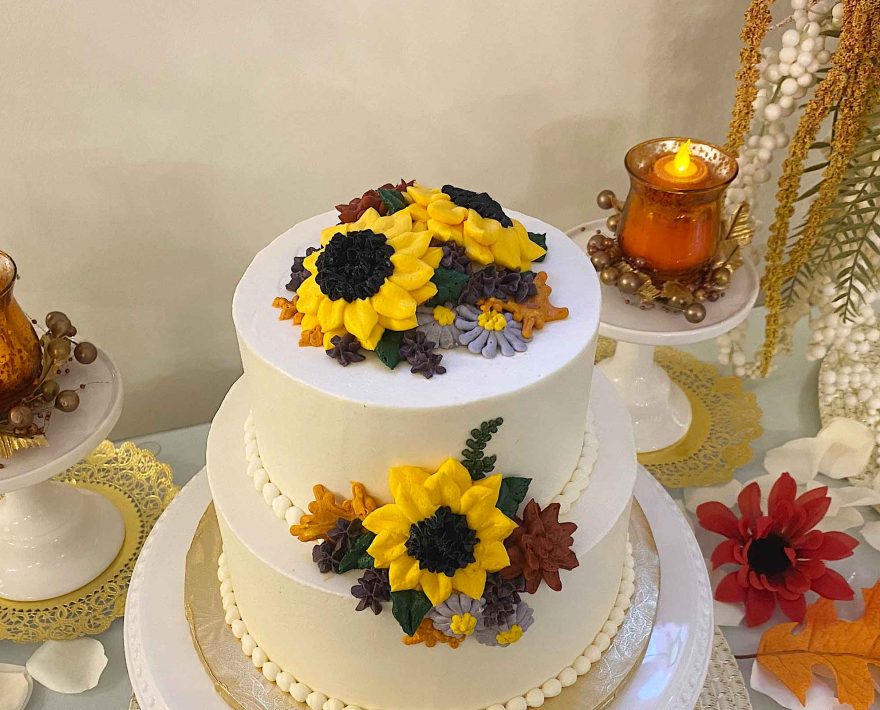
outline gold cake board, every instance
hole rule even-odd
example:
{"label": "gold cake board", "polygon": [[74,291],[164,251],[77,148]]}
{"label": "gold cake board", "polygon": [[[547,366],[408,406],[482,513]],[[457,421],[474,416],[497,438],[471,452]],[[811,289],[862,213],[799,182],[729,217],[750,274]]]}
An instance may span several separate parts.
{"label": "gold cake board", "polygon": [[[226,624],[217,579],[217,563],[222,547],[215,511],[212,503],[201,518],[186,558],[184,602],[187,619],[196,651],[217,692],[232,709],[239,710],[276,710],[280,707],[302,710],[309,710],[307,705],[296,701],[266,679],[242,651],[240,644]],[[554,698],[548,698],[542,707],[548,710],[567,710],[575,706],[581,710],[598,710],[607,706],[639,666],[650,638],[656,614],[660,577],[659,557],[649,523],[638,503],[634,499],[629,534],[635,561],[635,590],[632,604],[615,639],[589,673]]]}
{"label": "gold cake board", "polygon": [[128,588],[136,560],[153,526],[179,489],[174,485],[171,467],[158,461],[153,453],[127,441],[118,447],[105,440],[85,459],[53,479],[101,494],[110,500],[122,514],[125,530],[123,545],[116,557],[105,571],[83,587],[60,597],[32,602],[13,601],[0,598],[0,639],[24,643],[34,643],[49,640],[67,640],[101,633],[123,615]]}
{"label": "gold cake board", "polygon": [[[745,391],[740,377],[722,375],[716,366],[672,347],[656,347],[655,360],[685,393],[691,405],[693,413],[691,427],[683,438],[666,448],[639,454],[638,461],[664,486],[670,488],[717,485],[731,480],[735,470],[747,464],[752,458],[751,442],[762,435],[761,419],[762,413],[754,393]],[[598,342],[596,363],[613,355],[616,344],[613,340],[602,337]]]}

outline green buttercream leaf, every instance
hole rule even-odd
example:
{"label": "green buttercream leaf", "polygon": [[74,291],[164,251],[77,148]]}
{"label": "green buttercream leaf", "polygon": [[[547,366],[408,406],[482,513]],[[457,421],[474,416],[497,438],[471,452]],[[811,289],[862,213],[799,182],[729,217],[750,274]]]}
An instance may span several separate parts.
{"label": "green buttercream leaf", "polygon": [[[546,250],[547,250],[547,241],[545,233],[536,233],[528,232],[528,237],[532,242]],[[546,253],[533,261],[539,263],[544,261],[546,257]]]}
{"label": "green buttercream leaf", "polygon": [[520,505],[526,496],[532,479],[521,477],[506,477],[502,479],[496,507],[509,518],[514,518],[518,510]]}
{"label": "green buttercream leaf", "polygon": [[404,335],[404,331],[393,331],[386,329],[383,334],[376,347],[375,352],[379,360],[387,367],[393,370],[399,363],[401,359],[399,351],[400,345]]}
{"label": "green buttercream leaf", "polygon": [[391,592],[392,602],[392,613],[405,633],[410,636],[414,635],[426,614],[431,610],[432,605],[429,599],[422,591],[412,590]]}
{"label": "green buttercream leaf", "polygon": [[376,536],[373,533],[367,532],[359,536],[352,544],[350,548],[340,561],[339,572],[341,574],[354,569],[368,569],[374,567],[374,559],[366,551],[372,543]]}
{"label": "green buttercream leaf", "polygon": [[441,305],[450,301],[454,302],[457,301],[462,291],[466,285],[469,279],[468,275],[454,270],[441,267],[437,267],[431,280],[437,287],[437,294],[425,304],[431,306]]}
{"label": "green buttercream leaf", "polygon": [[493,471],[497,456],[485,456],[484,451],[486,446],[503,422],[503,419],[499,417],[482,423],[478,429],[471,430],[471,438],[466,440],[466,449],[462,451],[462,457],[461,462],[471,475],[472,480],[480,480]]}
{"label": "green buttercream leaf", "polygon": [[392,214],[407,207],[407,203],[400,191],[392,189],[380,188],[377,191],[380,197],[387,207],[387,214]]}

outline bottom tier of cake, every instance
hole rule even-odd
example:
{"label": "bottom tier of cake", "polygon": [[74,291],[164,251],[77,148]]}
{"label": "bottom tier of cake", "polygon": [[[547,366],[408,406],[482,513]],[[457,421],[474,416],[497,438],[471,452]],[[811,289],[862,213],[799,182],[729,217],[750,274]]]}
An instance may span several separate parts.
{"label": "bottom tier of cake", "polygon": [[405,710],[518,710],[537,706],[575,682],[605,650],[623,619],[632,593],[632,561],[628,553],[627,532],[636,467],[629,416],[606,380],[597,374],[592,390],[599,450],[589,485],[564,518],[578,523],[574,548],[580,566],[563,574],[563,589],[559,594],[545,587],[528,597],[535,621],[519,641],[506,647],[486,646],[471,640],[454,649],[446,645],[405,645],[400,627],[388,609],[378,616],[353,610],[357,602],[350,593],[359,573],[321,574],[311,560],[311,547],[290,536],[287,524],[276,517],[246,475],[247,464],[240,436],[248,413],[246,397],[234,389],[214,420],[208,450],[208,472],[224,547],[219,573],[229,625],[263,674],[313,710],[342,710],[347,707]]}

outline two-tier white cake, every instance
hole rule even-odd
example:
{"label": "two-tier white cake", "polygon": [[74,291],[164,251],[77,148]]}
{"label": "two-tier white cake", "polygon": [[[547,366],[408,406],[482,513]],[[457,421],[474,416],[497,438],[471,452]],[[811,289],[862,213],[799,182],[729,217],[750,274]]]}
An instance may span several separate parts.
{"label": "two-tier white cake", "polygon": [[[585,674],[610,644],[629,606],[633,577],[627,537],[636,463],[628,414],[593,366],[601,294],[594,270],[578,247],[552,226],[445,187],[443,192],[403,184],[394,196],[382,190],[386,206],[337,226],[339,215],[329,212],[298,224],[257,255],[236,290],[233,311],[246,375],[232,389],[214,420],[208,446],[208,473],[225,549],[218,568],[228,625],[264,676],[313,710],[356,708],[431,710],[537,707]],[[420,331],[439,341],[441,330],[447,347],[425,342]],[[296,256],[299,278],[285,290]]]}

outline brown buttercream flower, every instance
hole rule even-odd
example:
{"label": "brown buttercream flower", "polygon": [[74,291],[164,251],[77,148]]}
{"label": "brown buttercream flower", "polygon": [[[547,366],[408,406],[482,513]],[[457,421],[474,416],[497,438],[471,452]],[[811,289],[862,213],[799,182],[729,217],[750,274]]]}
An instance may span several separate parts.
{"label": "brown buttercream flower", "polygon": [[521,576],[525,579],[525,591],[531,594],[535,593],[543,580],[553,591],[561,591],[562,587],[559,570],[574,570],[579,564],[577,557],[571,549],[573,542],[572,536],[577,527],[576,523],[559,523],[560,504],[556,503],[551,504],[542,510],[533,498],[525,507],[522,520],[517,528],[505,542],[511,562],[509,566],[501,571],[502,578],[511,579]]}

